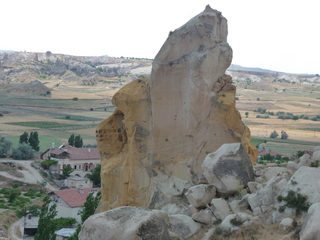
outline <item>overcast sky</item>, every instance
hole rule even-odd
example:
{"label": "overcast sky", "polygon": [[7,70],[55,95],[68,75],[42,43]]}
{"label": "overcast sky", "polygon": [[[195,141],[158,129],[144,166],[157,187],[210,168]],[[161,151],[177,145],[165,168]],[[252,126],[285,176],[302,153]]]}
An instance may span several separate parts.
{"label": "overcast sky", "polygon": [[320,2],[313,0],[198,0],[162,0],[156,1],[146,0],[0,0],[1,11],[0,16],[1,25],[0,40],[0,50],[9,50],[35,52],[51,51],[53,53],[60,53],[74,55],[92,56],[107,55],[117,57],[123,56],[128,57],[154,58],[166,39],[170,31],[178,28],[194,16],[203,11],[207,4],[220,11],[228,20],[229,30],[228,41],[233,49],[233,63],[247,67],[257,67],[292,73],[299,73],[320,74],[320,33],[319,29],[320,17],[319,10]]}

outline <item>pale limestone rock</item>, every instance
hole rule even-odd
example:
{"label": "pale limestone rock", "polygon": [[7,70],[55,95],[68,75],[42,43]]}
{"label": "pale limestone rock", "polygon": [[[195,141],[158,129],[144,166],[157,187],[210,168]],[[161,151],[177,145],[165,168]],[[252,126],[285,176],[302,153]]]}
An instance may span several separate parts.
{"label": "pale limestone rock", "polygon": [[161,240],[164,239],[171,239],[169,231],[171,230],[168,216],[165,212],[157,210],[150,210],[133,207],[123,207],[92,215],[84,223],[79,234],[79,240],[102,240],[100,239],[109,240],[115,240],[113,239],[122,240],[155,239]]}
{"label": "pale limestone rock", "polygon": [[248,184],[247,185],[250,192],[250,193],[254,193],[257,189],[256,186],[257,188],[258,183],[256,182],[248,182]]}
{"label": "pale limestone rock", "polygon": [[230,209],[228,203],[222,198],[215,198],[217,199],[212,199],[211,204],[211,210],[216,218],[224,220],[223,219],[230,214]]}
{"label": "pale limestone rock", "polygon": [[320,161],[320,146],[317,146],[314,150],[312,157],[313,162],[314,161],[318,161],[316,160]]}
{"label": "pale limestone rock", "polygon": [[196,178],[201,179],[203,172],[201,165],[207,153],[215,151],[224,143],[241,143],[254,164],[257,157],[257,151],[255,147],[250,141],[250,130],[242,123],[240,114],[235,107],[235,88],[232,84],[232,78],[224,73],[232,61],[232,51],[227,42],[227,20],[217,11],[207,6],[205,11],[196,16],[180,28],[172,32],[153,61],[151,79],[147,78],[137,79],[126,85],[113,96],[112,103],[118,107],[113,114],[98,125],[96,135],[101,158],[102,198],[101,210],[103,211],[121,206],[137,206],[155,208],[161,208],[173,199],[183,196],[185,189],[189,188]]}
{"label": "pale limestone rock", "polygon": [[283,232],[289,232],[293,227],[293,219],[291,218],[285,218],[280,222],[279,227]]}
{"label": "pale limestone rock", "polygon": [[308,212],[307,217],[303,225],[299,235],[300,236],[300,240],[320,240],[320,230],[319,226],[320,220],[320,202],[314,204],[309,208]]}
{"label": "pale limestone rock", "polygon": [[271,178],[280,174],[281,174],[285,173],[289,175],[290,174],[288,169],[284,167],[270,167],[266,168],[263,172],[263,175],[264,177],[267,181],[271,179]]}
{"label": "pale limestone rock", "polygon": [[199,212],[192,215],[192,219],[197,222],[208,225],[212,225],[216,219],[216,218],[211,211],[212,210],[206,209],[204,209]]}
{"label": "pale limestone rock", "polygon": [[226,217],[222,222],[220,226],[221,228],[222,229],[226,231],[234,231],[239,229],[239,225],[238,227],[237,224],[234,225],[232,220],[235,219],[237,223],[238,222],[242,224],[240,226],[244,225],[244,226],[248,225],[252,225],[253,221],[255,221],[258,219],[246,213],[238,213],[236,214],[231,214],[227,216]]}
{"label": "pale limestone rock", "polygon": [[254,175],[253,170],[250,159],[246,151],[243,147],[241,143],[233,143],[231,144],[224,144],[215,152],[208,155],[205,159],[202,165],[203,171],[204,169],[204,174],[207,179],[209,183],[215,185],[218,192],[225,195],[230,195],[240,190],[247,185],[247,183],[254,180]]}
{"label": "pale limestone rock", "polygon": [[248,196],[248,202],[251,208],[255,215],[262,214],[260,213],[264,212],[262,208],[264,206],[269,206],[273,204],[274,204],[276,196],[279,192],[275,186],[275,185],[281,181],[282,181],[282,177],[280,176],[274,176],[260,188],[254,193]]}
{"label": "pale limestone rock", "polygon": [[289,161],[287,165],[288,168],[295,171],[296,170],[303,166],[310,166],[312,161],[312,159],[310,155],[310,154],[306,153],[308,154],[304,154],[302,157],[301,156],[297,162]]}
{"label": "pale limestone rock", "polygon": [[166,205],[160,210],[167,212],[169,216],[170,215],[179,214],[191,215],[191,210],[188,208],[182,205],[179,205],[175,203],[170,203]]}
{"label": "pale limestone rock", "polygon": [[180,238],[185,239],[190,237],[196,233],[200,228],[200,224],[195,222],[191,217],[185,215],[179,214],[175,214],[177,215],[173,215],[169,216],[169,220],[171,225],[172,232],[173,232],[179,236]]}
{"label": "pale limestone rock", "polygon": [[[320,202],[320,168],[316,168],[301,166],[295,173],[287,183],[278,194],[283,197],[287,196],[289,191],[291,190],[307,197],[306,201],[312,204]],[[293,209],[286,207],[284,212],[274,211],[272,216],[273,222],[280,222],[284,218],[295,214],[295,209]],[[279,210],[281,206],[285,205],[285,201],[276,201],[274,205],[275,209]],[[302,216],[306,214],[305,212],[302,212]]]}
{"label": "pale limestone rock", "polygon": [[195,207],[198,208],[206,207],[216,195],[216,190],[215,186],[211,185],[200,184],[189,188],[186,194],[185,194],[190,204]]}

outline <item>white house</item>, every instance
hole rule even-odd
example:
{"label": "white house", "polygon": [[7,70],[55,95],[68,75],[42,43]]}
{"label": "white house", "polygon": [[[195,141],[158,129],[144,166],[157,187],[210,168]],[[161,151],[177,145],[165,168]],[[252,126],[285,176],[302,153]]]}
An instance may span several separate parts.
{"label": "white house", "polygon": [[53,203],[57,204],[56,211],[57,209],[57,214],[56,218],[60,218],[61,217],[66,218],[70,217],[76,219],[78,223],[81,223],[81,218],[78,214],[79,211],[86,201],[87,196],[92,192],[95,194],[101,190],[98,188],[82,188],[84,189],[78,188],[80,189],[71,189],[55,191],[49,193],[49,195]]}

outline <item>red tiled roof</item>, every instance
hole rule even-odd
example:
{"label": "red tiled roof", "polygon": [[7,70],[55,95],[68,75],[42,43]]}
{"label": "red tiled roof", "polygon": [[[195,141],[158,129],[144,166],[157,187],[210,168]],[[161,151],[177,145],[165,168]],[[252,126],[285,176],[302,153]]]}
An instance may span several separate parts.
{"label": "red tiled roof", "polygon": [[283,155],[272,151],[268,149],[263,149],[262,151],[258,153],[259,156],[264,155],[269,153],[271,156],[281,155]]}
{"label": "red tiled roof", "polygon": [[55,149],[51,150],[51,154],[59,155],[65,152],[68,153],[70,161],[71,160],[91,160],[100,159],[100,156],[98,148],[77,148],[70,146],[66,146],[60,149]]}
{"label": "red tiled roof", "polygon": [[80,193],[78,189],[70,189],[66,190],[54,191],[54,193],[60,197],[62,199],[71,207],[78,207],[83,206],[86,201],[86,199],[90,191],[94,190],[94,188],[85,188],[81,190],[84,193]]}

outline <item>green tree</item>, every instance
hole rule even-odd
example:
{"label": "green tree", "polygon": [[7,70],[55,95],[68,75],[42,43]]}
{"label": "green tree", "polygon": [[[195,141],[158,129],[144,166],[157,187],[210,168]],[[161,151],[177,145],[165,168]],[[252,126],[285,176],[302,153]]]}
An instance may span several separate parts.
{"label": "green tree", "polygon": [[20,143],[18,147],[13,149],[12,154],[12,158],[18,160],[24,160],[33,159],[34,157],[34,152],[32,148],[28,145],[26,143],[22,143],[21,145]]}
{"label": "green tree", "polygon": [[5,158],[3,157],[8,157],[10,152],[11,152],[12,145],[13,145],[11,141],[11,140],[8,139],[0,135],[0,157]]}
{"label": "green tree", "polygon": [[66,178],[70,176],[70,174],[75,170],[69,165],[65,166],[64,166],[62,170],[61,168],[63,176]]}
{"label": "green tree", "polygon": [[35,240],[55,240],[56,238],[55,232],[56,230],[56,222],[52,220],[54,219],[54,218],[57,214],[56,208],[56,204],[51,204],[50,205],[51,201],[48,195],[44,198],[44,202],[41,208],[37,231],[36,235],[34,237]]}
{"label": "green tree", "polygon": [[275,130],[270,134],[270,138],[277,138],[279,135]]}
{"label": "green tree", "polygon": [[281,139],[287,139],[289,136],[285,131],[281,131]]}
{"label": "green tree", "polygon": [[29,140],[29,144],[32,148],[33,149],[38,152],[39,150],[39,144],[38,133],[36,130],[35,132],[31,132],[30,135]]}
{"label": "green tree", "polygon": [[20,134],[20,138],[19,142],[20,144],[24,143],[28,143],[29,136],[27,132],[24,132],[21,136]]}
{"label": "green tree", "polygon": [[247,117],[248,119],[249,112],[245,112],[246,119]]}
{"label": "green tree", "polygon": [[80,135],[79,135],[75,137],[74,142],[74,146],[77,148],[82,148],[83,144],[83,141]]}
{"label": "green tree", "polygon": [[[99,202],[101,198],[101,192],[98,192],[94,197],[94,193],[90,192],[92,193],[89,193],[86,199],[86,201],[84,205],[79,212],[78,215],[82,216],[81,217],[82,225],[86,219],[87,220],[90,216],[94,214],[99,204]],[[68,240],[78,240],[78,235],[81,229],[81,225],[79,224],[75,233],[68,238]]]}
{"label": "green tree", "polygon": [[73,134],[69,137],[68,141],[68,145],[73,146],[74,146],[75,138],[74,134]]}
{"label": "green tree", "polygon": [[89,175],[88,179],[89,178],[92,181],[94,185],[99,186],[100,186],[101,182],[101,175],[100,177],[101,169],[101,165],[99,164],[97,164],[95,168],[90,172],[93,174]]}

